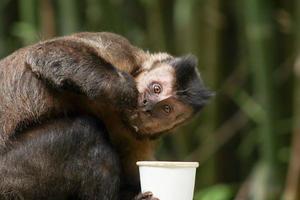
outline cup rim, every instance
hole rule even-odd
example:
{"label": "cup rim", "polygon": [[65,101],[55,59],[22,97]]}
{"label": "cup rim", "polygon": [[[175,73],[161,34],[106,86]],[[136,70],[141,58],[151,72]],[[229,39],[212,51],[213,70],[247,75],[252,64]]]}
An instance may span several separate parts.
{"label": "cup rim", "polygon": [[169,161],[138,161],[135,163],[139,166],[157,167],[175,168],[196,168],[200,165],[199,164],[198,162],[187,162]]}

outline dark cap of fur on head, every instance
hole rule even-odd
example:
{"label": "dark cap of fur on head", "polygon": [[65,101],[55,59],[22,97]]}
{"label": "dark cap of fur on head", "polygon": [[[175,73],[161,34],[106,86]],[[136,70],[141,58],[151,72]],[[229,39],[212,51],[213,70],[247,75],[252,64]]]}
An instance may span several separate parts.
{"label": "dark cap of fur on head", "polygon": [[180,100],[192,106],[195,112],[199,111],[208,101],[209,98],[215,94],[205,87],[203,82],[197,69],[197,58],[191,54],[187,56],[175,58],[169,61],[172,67],[174,67],[176,76],[176,84],[175,86],[177,91],[177,95]]}

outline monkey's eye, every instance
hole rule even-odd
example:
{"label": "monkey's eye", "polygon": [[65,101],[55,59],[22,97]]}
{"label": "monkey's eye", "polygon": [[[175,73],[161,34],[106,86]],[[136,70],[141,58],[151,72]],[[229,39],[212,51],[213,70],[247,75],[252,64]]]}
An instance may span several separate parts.
{"label": "monkey's eye", "polygon": [[163,108],[164,112],[168,114],[172,111],[170,110],[172,110],[170,105],[164,105]]}
{"label": "monkey's eye", "polygon": [[161,93],[162,89],[160,84],[157,83],[153,84],[152,88],[153,86],[153,91],[156,95],[157,94]]}

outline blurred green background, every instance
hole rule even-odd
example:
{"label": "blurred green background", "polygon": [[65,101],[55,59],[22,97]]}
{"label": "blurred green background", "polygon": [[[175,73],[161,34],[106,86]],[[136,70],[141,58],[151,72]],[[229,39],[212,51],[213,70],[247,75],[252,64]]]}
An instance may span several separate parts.
{"label": "blurred green background", "polygon": [[157,51],[166,51],[174,55],[195,54],[199,60],[199,70],[208,87],[217,93],[208,106],[190,123],[176,131],[177,133],[165,137],[160,144],[157,156],[160,160],[183,160],[200,161],[200,166],[197,172],[197,181],[195,191],[195,200],[217,200],[238,199],[271,200],[276,199],[299,200],[300,184],[300,51],[300,1],[293,0],[125,0],[0,0],[0,58],[4,57],[20,47],[42,40],[79,31],[110,31],[124,35],[134,44],[152,52]]}

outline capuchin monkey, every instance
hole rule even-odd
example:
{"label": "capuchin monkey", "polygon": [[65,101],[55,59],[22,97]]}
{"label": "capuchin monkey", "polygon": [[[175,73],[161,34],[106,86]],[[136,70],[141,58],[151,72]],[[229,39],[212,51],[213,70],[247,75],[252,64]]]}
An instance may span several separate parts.
{"label": "capuchin monkey", "polygon": [[[69,198],[90,199],[132,199],[139,192],[139,181],[136,160],[154,160],[155,138],[185,122],[197,113],[206,103],[212,94],[204,85],[198,73],[195,56],[175,57],[165,53],[151,54],[131,45],[127,39],[116,34],[104,33],[81,33],[46,41],[21,49],[0,61],[0,142],[0,178],[0,196],[30,199],[65,199]],[[135,199],[155,199],[151,193],[139,194]]]}

